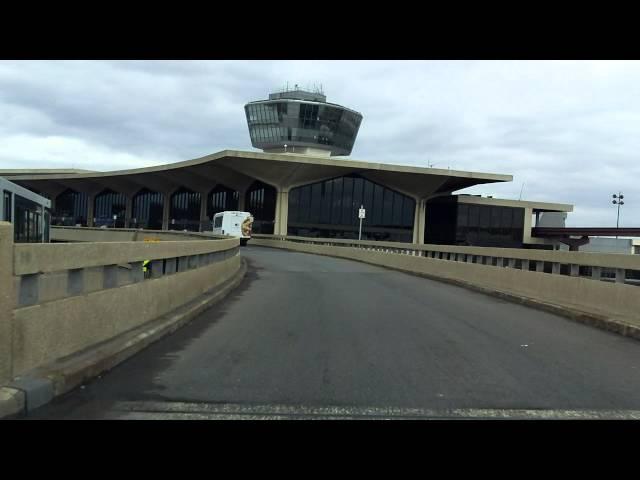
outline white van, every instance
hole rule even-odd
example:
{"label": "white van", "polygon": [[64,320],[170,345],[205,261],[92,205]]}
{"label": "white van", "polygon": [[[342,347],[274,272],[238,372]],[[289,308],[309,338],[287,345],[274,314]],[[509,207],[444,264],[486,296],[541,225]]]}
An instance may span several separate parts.
{"label": "white van", "polygon": [[233,211],[226,211],[215,214],[213,218],[213,234],[240,238],[240,243],[242,246],[246,245],[251,236],[253,218],[249,212]]}

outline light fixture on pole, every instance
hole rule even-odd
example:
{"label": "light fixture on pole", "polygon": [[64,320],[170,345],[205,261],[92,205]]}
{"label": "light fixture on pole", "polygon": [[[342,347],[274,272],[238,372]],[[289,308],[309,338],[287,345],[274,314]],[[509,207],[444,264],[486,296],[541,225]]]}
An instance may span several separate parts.
{"label": "light fixture on pole", "polygon": [[[613,199],[612,202],[615,205],[617,205],[617,218],[616,229],[620,228],[619,227],[619,225],[620,207],[625,204],[624,203],[623,198],[624,200],[624,195],[620,191],[618,195],[614,194],[612,196]],[[616,240],[618,237],[618,235],[616,235]]]}

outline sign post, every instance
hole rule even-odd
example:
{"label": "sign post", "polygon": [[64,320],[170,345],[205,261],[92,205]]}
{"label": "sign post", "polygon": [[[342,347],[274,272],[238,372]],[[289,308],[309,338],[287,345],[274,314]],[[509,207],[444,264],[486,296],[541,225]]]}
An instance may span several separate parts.
{"label": "sign post", "polygon": [[359,210],[359,241],[361,240],[362,224],[362,222],[365,217],[365,213],[366,213],[364,208],[362,204]]}

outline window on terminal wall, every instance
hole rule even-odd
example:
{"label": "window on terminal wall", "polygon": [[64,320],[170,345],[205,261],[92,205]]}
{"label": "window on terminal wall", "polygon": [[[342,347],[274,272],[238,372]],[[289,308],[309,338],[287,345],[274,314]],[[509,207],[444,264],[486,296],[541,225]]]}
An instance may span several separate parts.
{"label": "window on terminal wall", "polygon": [[15,194],[14,238],[15,243],[37,242],[41,241],[41,216],[40,211],[41,207],[36,203]]}
{"label": "window on terminal wall", "polygon": [[467,227],[469,224],[469,208],[468,206],[464,204],[460,204],[459,206],[458,204],[458,225],[461,227]]}
{"label": "window on terminal wall", "polygon": [[88,197],[85,193],[79,192],[70,189],[69,188],[56,197],[55,209],[52,215],[52,224],[57,225],[74,225],[78,224],[86,226],[87,222]]}
{"label": "window on terminal wall", "polygon": [[[362,204],[367,211],[367,217],[363,223],[363,238],[368,239],[402,241],[411,241],[415,207],[415,200],[385,188],[357,175],[350,175],[303,186],[292,189],[289,194],[289,232],[293,235],[323,237],[358,238],[358,209]],[[389,198],[391,210],[387,213],[383,212],[385,196]],[[390,218],[388,226],[381,221],[384,217]],[[374,201],[377,195],[379,201]]]}
{"label": "window on terminal wall", "polygon": [[134,228],[161,229],[163,221],[164,201],[164,194],[146,189],[142,189],[133,197],[132,204],[132,218],[130,226]]}
{"label": "window on terminal wall", "polygon": [[468,227],[472,227],[477,229],[480,225],[480,207],[476,205],[470,205],[468,208],[469,214]]}
{"label": "window on terminal wall", "polygon": [[487,240],[489,237],[489,232],[491,217],[490,207],[483,205],[479,206],[480,219],[479,224],[479,240]]}
{"label": "window on terminal wall", "polygon": [[500,234],[506,237],[511,236],[511,231],[513,227],[513,209],[508,207],[502,207],[501,223],[501,227]]}
{"label": "window on terminal wall", "polygon": [[[124,221],[126,209],[126,197],[121,193],[109,189],[105,189],[95,197],[94,204],[94,214],[96,226],[104,226],[124,227]],[[112,219],[115,215],[116,219]]]}
{"label": "window on terminal wall", "polygon": [[287,115],[288,111],[288,104],[285,102],[282,103],[278,103],[277,106],[278,119],[281,123],[283,119],[283,116]]}

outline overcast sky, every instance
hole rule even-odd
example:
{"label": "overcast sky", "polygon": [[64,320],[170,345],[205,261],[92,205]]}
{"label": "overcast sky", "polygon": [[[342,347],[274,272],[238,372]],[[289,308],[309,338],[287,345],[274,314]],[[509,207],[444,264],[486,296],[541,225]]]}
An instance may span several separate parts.
{"label": "overcast sky", "polygon": [[267,98],[268,93],[284,86],[322,84],[328,100],[361,112],[364,117],[351,159],[507,174],[515,176],[511,183],[473,187],[462,192],[508,198],[525,199],[575,204],[568,226],[615,226],[616,214],[610,195],[621,189],[626,197],[620,225],[640,227],[640,188],[640,62],[632,61],[168,61],[0,61],[0,168],[76,168],[110,170],[148,166],[196,158],[225,149],[252,150],[242,106],[248,101]]}

